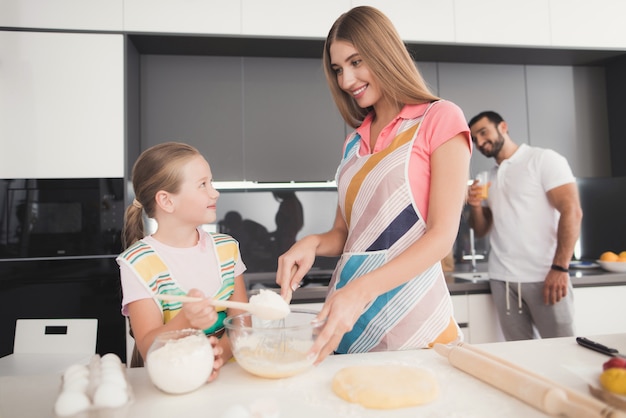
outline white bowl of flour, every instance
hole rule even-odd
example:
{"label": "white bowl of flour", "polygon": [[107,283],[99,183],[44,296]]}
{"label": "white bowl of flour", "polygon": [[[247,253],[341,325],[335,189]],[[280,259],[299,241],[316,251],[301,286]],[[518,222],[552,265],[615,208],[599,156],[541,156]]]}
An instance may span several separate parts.
{"label": "white bowl of flour", "polygon": [[147,354],[146,367],[151,380],[156,387],[165,392],[172,394],[178,394],[187,393],[195,390],[206,383],[213,370],[214,355],[212,346],[203,331],[195,329],[186,329],[163,333],[156,337]]}

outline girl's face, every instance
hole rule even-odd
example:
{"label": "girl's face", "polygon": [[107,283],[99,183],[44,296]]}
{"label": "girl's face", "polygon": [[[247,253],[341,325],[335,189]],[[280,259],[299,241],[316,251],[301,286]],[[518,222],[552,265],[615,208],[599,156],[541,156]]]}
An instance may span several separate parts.
{"label": "girl's face", "polygon": [[183,167],[183,178],[179,192],[172,196],[175,203],[175,214],[181,221],[188,222],[195,226],[208,223],[212,223],[216,221],[216,203],[219,197],[219,193],[212,185],[212,174],[208,163],[202,156],[198,155],[189,160]]}
{"label": "girl's face", "polygon": [[336,75],[338,84],[341,89],[350,94],[361,108],[366,108],[374,106],[382,100],[383,96],[380,86],[368,67],[362,60],[359,53],[352,44],[345,41],[337,40],[330,45],[330,57],[331,67]]}

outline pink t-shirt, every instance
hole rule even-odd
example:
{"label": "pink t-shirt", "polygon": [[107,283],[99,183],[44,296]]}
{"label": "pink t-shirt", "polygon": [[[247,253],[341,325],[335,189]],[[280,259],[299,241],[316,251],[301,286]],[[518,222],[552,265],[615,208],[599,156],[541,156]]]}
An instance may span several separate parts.
{"label": "pink t-shirt", "polygon": [[[168,268],[171,276],[183,290],[187,291],[193,288],[199,289],[207,296],[213,296],[219,291],[222,281],[214,244],[213,240],[204,230],[198,229],[200,239],[196,246],[188,248],[179,248],[168,246],[158,241],[151,236],[147,236],[143,240],[155,250]],[[137,277],[131,268],[124,263],[120,263],[120,275],[123,295],[122,304],[122,315],[128,315],[128,304],[134,301],[153,297],[151,292],[141,278]],[[247,268],[239,257],[235,263],[235,277],[240,276]]]}
{"label": "pink t-shirt", "polygon": [[[416,204],[425,221],[428,219],[428,205],[430,189],[430,174],[431,170],[430,161],[431,154],[441,145],[455,136],[461,133],[466,139],[471,153],[472,145],[469,128],[462,110],[454,103],[443,100],[434,104],[421,124],[418,135],[415,141],[409,163],[409,181]],[[395,137],[398,127],[404,119],[414,119],[422,115],[428,107],[429,103],[416,105],[405,105],[397,116],[380,133],[372,153],[370,146],[370,130],[373,114],[368,114],[361,125],[356,130],[361,137],[359,155],[365,155],[378,152],[389,146]]]}

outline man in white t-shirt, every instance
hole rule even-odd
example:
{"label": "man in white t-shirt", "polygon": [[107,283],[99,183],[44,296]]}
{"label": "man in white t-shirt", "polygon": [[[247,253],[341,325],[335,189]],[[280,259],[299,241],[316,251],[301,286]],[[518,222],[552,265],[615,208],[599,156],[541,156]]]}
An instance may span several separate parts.
{"label": "man in white t-shirt", "polygon": [[488,197],[483,200],[477,180],[469,188],[468,199],[471,217],[470,224],[478,237],[490,234],[490,251],[488,265],[491,291],[504,336],[508,340],[533,339],[535,334],[533,326],[542,338],[573,336],[573,292],[568,270],[580,229],[582,214],[576,182],[568,163],[564,157],[552,150],[516,144],[509,136],[507,124],[497,112],[485,111],[472,118],[469,123],[473,141],[482,154],[495,159],[497,165],[489,171]]}

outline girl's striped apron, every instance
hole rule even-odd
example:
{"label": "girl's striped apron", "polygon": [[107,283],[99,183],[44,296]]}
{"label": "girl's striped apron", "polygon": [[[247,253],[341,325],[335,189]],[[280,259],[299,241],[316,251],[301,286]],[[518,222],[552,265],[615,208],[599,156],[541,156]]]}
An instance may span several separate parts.
{"label": "girl's striped apron", "polygon": [[[117,257],[118,262],[128,265],[151,293],[163,316],[163,324],[167,323],[177,315],[182,309],[182,302],[176,302],[162,301],[155,298],[157,294],[183,295],[187,293],[171,275],[167,267],[153,247],[143,241],[139,240]],[[233,238],[225,234],[211,233],[210,237],[214,244],[214,252],[219,264],[219,271],[206,273],[220,276],[222,285],[216,294],[211,296],[216,299],[227,300],[234,293],[235,263],[239,255],[239,251],[237,243]],[[216,307],[218,319],[212,327],[204,330],[205,334],[212,334],[223,330],[223,322],[227,315],[226,308]]]}
{"label": "girl's striped apron", "polygon": [[[420,124],[431,106],[420,118],[402,121],[394,141],[385,149],[375,154],[359,156],[360,135],[356,131],[348,141],[344,155],[337,172],[338,195],[340,208],[348,227],[348,234],[344,250],[332,277],[329,294],[341,288],[351,281],[379,267],[401,253],[424,234],[426,225],[413,199],[408,178],[408,167],[412,148],[418,134]],[[345,334],[336,352],[345,353],[423,348],[431,346],[436,342],[448,343],[458,338],[460,331],[453,317],[451,301],[441,266],[438,261],[425,271],[407,282],[378,297],[368,305],[350,332]]]}

